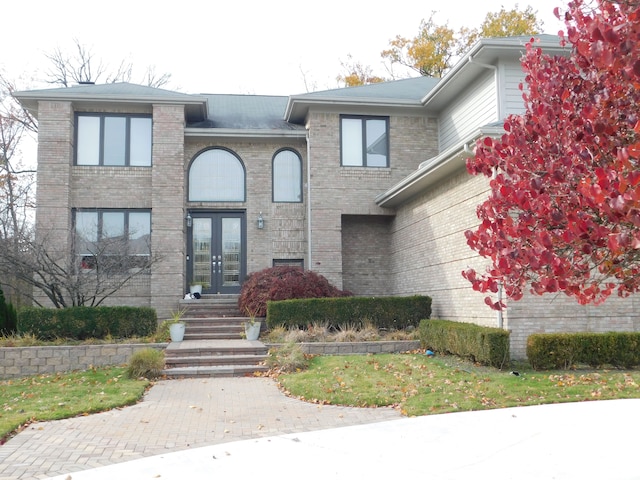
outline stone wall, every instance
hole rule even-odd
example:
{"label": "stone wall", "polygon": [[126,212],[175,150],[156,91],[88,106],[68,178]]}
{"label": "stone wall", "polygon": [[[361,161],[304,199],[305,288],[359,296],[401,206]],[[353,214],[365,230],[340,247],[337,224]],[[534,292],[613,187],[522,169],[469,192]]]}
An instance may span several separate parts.
{"label": "stone wall", "polygon": [[108,344],[104,345],[54,346],[26,347],[0,347],[0,378],[5,379],[41,374],[48,374],[78,370],[84,370],[93,366],[98,367],[123,365],[127,363],[132,354],[139,350],[150,348],[161,350],[166,349],[166,344]]}

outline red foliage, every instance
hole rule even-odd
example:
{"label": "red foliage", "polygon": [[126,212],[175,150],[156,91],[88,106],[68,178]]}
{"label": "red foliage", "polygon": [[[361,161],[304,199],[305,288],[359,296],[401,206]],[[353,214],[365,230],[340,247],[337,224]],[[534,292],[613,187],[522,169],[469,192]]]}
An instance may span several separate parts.
{"label": "red foliage", "polygon": [[349,292],[340,290],[329,283],[325,277],[312,271],[306,271],[299,267],[285,266],[279,266],[270,268],[251,274],[242,286],[239,301],[239,307],[242,312],[261,317],[266,316],[266,303],[270,300],[281,300],[307,298],[340,297],[353,295]]}
{"label": "red foliage", "polygon": [[[509,298],[519,300],[527,287],[534,293],[561,292],[574,297],[582,304],[603,302],[613,292],[626,296],[640,289],[640,9],[638,2],[616,2],[599,0],[596,10],[588,9],[582,0],[569,2],[565,20],[568,35],[561,40],[572,45],[570,57],[548,57],[531,41],[522,60],[527,86],[523,94],[527,111],[523,114],[507,118],[504,125],[506,133],[499,139],[486,138],[478,142],[475,156],[466,163],[469,173],[492,176],[490,197],[478,207],[479,228],[465,232],[469,246],[492,261],[486,273],[481,275],[471,269],[462,273],[477,291],[496,292],[501,281]],[[493,309],[505,307],[488,299]]]}

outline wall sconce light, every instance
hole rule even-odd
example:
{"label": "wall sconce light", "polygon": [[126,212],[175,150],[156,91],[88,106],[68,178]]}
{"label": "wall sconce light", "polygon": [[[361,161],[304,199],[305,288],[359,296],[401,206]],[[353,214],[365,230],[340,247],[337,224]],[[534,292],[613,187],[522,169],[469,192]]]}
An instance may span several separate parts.
{"label": "wall sconce light", "polygon": [[186,216],[186,224],[188,228],[191,228],[193,224],[193,220],[191,214],[188,212]]}
{"label": "wall sconce light", "polygon": [[262,212],[260,212],[260,213],[257,220],[257,225],[258,229],[264,229],[264,220],[262,214]]}

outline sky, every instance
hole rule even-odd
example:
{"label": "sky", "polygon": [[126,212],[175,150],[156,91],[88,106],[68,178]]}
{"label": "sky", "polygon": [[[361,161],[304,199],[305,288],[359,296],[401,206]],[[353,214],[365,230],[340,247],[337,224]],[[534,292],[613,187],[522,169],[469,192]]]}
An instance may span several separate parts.
{"label": "sky", "polygon": [[156,73],[171,73],[171,80],[164,88],[190,93],[290,95],[339,87],[336,77],[343,72],[341,62],[348,62],[348,55],[381,76],[386,75],[380,54],[398,34],[411,39],[418,33],[420,22],[434,12],[437,25],[447,23],[456,30],[461,27],[478,27],[488,13],[519,6],[521,11],[530,3],[543,23],[544,33],[556,34],[564,25],[553,16],[554,7],[564,8],[567,0],[512,1],[508,0],[458,0],[447,2],[404,0],[377,2],[370,0],[321,0],[317,1],[261,0],[183,0],[179,1],[117,0],[94,2],[71,0],[10,0],[2,8],[2,30],[5,42],[0,55],[0,70],[9,78],[15,80],[19,89],[47,88],[45,71],[49,65],[45,55],[57,48],[70,53],[74,47],[74,38],[91,50],[95,57],[114,69],[124,60],[134,64],[133,82],[141,82],[146,67],[154,65]]}

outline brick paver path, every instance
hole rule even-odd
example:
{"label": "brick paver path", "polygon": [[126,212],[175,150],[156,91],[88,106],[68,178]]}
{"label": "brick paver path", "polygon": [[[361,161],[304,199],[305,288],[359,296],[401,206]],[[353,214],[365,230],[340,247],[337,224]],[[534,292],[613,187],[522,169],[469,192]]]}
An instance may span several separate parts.
{"label": "brick paver path", "polygon": [[191,448],[246,439],[376,422],[401,418],[400,412],[390,408],[369,409],[316,405],[289,398],[282,394],[270,378],[208,378],[161,381],[151,388],[142,402],[137,405],[90,416],[34,424],[0,447],[0,480],[39,479],[159,454]]}

